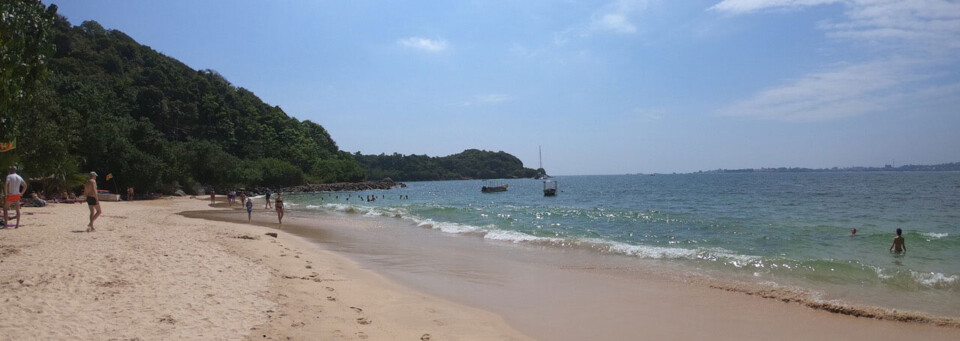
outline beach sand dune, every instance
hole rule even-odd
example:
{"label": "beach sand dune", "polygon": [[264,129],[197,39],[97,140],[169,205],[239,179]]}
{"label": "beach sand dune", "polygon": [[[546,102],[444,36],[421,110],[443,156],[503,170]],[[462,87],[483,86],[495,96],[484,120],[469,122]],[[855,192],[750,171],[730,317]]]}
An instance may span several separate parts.
{"label": "beach sand dune", "polygon": [[[26,208],[22,228],[0,230],[0,333],[0,339],[115,339],[170,340],[174,339],[371,340],[523,340],[528,338],[504,323],[498,315],[421,294],[392,283],[346,259],[320,249],[293,236],[262,226],[191,219],[176,214],[187,210],[210,209],[208,201],[181,198],[141,202],[103,203],[104,211],[95,233],[84,233],[88,212],[84,204],[51,205],[45,208]],[[267,237],[265,232],[279,232],[279,238]]]}

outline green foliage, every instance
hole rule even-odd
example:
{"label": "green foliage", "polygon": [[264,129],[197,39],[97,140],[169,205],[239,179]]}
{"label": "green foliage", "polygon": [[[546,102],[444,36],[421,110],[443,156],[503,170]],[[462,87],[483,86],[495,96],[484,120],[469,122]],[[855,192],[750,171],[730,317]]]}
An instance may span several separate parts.
{"label": "green foliage", "polygon": [[303,184],[305,179],[303,172],[300,168],[287,161],[273,158],[260,159],[258,163],[260,172],[263,174],[262,183],[267,186],[280,187],[285,187]]}
{"label": "green foliage", "polygon": [[517,178],[531,178],[536,176],[536,170],[524,168],[522,162],[514,156],[502,151],[496,152],[469,149],[461,153],[443,157],[429,157],[425,155],[404,155],[395,153],[391,155],[366,155],[354,154],[354,159],[367,170],[367,179],[375,179],[390,178],[397,181],[414,181],[468,179]]}
{"label": "green foliage", "polygon": [[351,182],[360,181],[364,179],[365,175],[364,169],[347,154],[342,154],[340,158],[336,159],[320,160],[314,163],[311,169],[310,176],[311,182],[316,183]]}
{"label": "green foliage", "polygon": [[12,141],[20,127],[21,112],[25,107],[25,102],[34,96],[34,91],[47,75],[47,63],[54,50],[51,31],[53,19],[56,14],[57,7],[53,5],[46,9],[38,0],[0,0],[0,141]]}
{"label": "green foliage", "polygon": [[[303,184],[307,177],[317,163],[327,160],[341,164],[337,169],[346,169],[322,177],[332,181],[355,179],[358,166],[348,154],[343,154],[324,128],[318,124],[289,117],[281,108],[265,104],[250,91],[234,86],[213,70],[196,70],[138,43],[122,32],[106,29],[93,20],[74,27],[64,18],[55,14],[55,5],[45,12],[40,2],[22,0],[0,1],[3,17],[0,45],[3,49],[3,110],[6,120],[2,132],[18,139],[18,147],[10,157],[20,156],[25,176],[35,179],[48,179],[49,191],[69,189],[72,175],[94,170],[101,174],[100,181],[105,181],[105,174],[113,174],[113,180],[100,186],[109,189],[121,189],[132,186],[141,192],[174,188],[166,184],[180,183],[190,190],[195,183],[224,188],[259,186],[287,186]],[[24,118],[18,121],[8,118],[13,111]],[[7,68],[25,62],[29,62],[25,68]],[[17,106],[5,105],[15,99]],[[49,70],[49,77],[42,77],[45,70]],[[16,13],[13,19],[6,13]]]}

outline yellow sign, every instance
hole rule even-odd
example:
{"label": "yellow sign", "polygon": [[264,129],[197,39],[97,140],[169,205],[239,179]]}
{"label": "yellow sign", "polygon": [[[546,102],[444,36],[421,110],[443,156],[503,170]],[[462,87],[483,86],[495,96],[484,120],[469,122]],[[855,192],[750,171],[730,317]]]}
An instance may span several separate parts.
{"label": "yellow sign", "polygon": [[6,152],[12,150],[16,148],[16,140],[11,141],[13,142],[0,142],[0,152]]}

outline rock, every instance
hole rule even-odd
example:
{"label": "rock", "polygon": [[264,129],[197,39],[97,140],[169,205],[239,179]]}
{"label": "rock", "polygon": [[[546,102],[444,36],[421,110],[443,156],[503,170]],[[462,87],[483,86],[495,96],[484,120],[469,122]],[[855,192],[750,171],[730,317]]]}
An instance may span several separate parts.
{"label": "rock", "polygon": [[175,196],[181,196],[179,197],[186,196],[186,193],[181,189],[177,189],[174,193]]}
{"label": "rock", "polygon": [[266,233],[267,236],[270,236],[276,238],[278,237],[278,234],[276,233]]}

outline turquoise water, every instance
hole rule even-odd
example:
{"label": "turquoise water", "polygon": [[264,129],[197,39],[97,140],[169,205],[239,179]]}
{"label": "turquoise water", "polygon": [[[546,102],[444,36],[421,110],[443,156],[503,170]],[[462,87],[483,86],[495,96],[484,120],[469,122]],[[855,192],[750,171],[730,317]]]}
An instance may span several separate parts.
{"label": "turquoise water", "polygon": [[[932,311],[954,315],[960,294],[960,172],[876,172],[868,173],[777,173],[632,176],[560,176],[558,197],[542,197],[542,181],[528,180],[413,182],[403,189],[346,193],[298,194],[286,196],[294,212],[333,211],[406,219],[415,225],[448,233],[480,236],[490,240],[564,248],[586,248],[615,256],[654,259],[686,266],[710,275],[802,286],[841,296],[856,292],[854,296],[883,305],[888,302],[874,299],[892,294],[917,298],[903,306],[915,309],[933,302],[942,305]],[[903,228],[908,252],[900,257],[889,254],[889,249],[896,228]],[[480,186],[509,184],[508,192],[481,194]],[[377,194],[379,200],[367,203],[359,198]],[[858,230],[856,236],[850,236],[851,227]]]}

